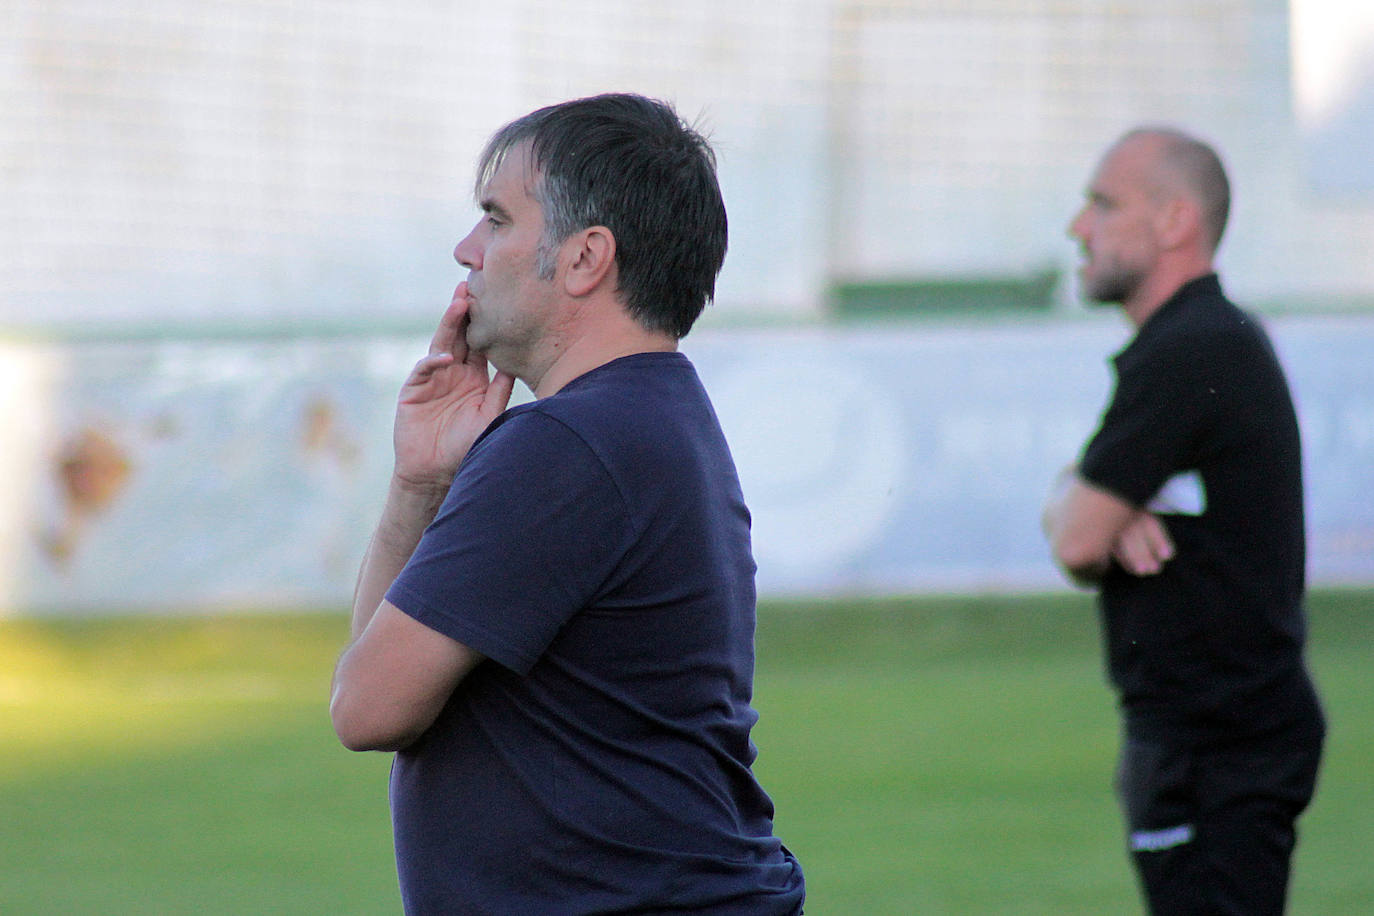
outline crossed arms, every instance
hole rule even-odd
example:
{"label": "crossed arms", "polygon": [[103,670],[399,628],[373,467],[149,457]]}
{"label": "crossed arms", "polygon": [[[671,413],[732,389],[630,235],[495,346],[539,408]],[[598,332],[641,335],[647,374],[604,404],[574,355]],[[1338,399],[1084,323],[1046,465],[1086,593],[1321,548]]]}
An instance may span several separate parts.
{"label": "crossed arms", "polygon": [[1082,478],[1074,466],[1062,472],[1044,510],[1042,523],[1055,559],[1072,581],[1088,588],[1099,582],[1114,560],[1133,576],[1157,575],[1174,555],[1174,546],[1163,524],[1157,516]]}

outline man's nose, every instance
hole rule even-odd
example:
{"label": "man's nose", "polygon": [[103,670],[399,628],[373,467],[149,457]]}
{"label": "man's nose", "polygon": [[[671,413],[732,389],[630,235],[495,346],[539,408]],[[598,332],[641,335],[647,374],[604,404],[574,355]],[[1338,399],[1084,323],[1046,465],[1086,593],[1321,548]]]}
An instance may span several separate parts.
{"label": "man's nose", "polygon": [[1068,235],[1081,241],[1086,240],[1087,209],[1085,208],[1078,212],[1067,228]]}
{"label": "man's nose", "polygon": [[482,254],[481,247],[475,239],[476,227],[467,236],[458,243],[453,252],[454,259],[462,266],[472,270],[481,270]]}

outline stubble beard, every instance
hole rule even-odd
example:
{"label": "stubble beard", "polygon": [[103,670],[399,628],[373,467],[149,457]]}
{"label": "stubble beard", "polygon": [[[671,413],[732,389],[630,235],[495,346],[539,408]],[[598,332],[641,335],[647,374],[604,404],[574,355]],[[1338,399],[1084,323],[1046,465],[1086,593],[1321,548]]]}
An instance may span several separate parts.
{"label": "stubble beard", "polygon": [[484,326],[480,321],[475,322],[470,317],[465,331],[467,344],[471,350],[485,354],[491,343],[489,336],[486,332]]}
{"label": "stubble beard", "polygon": [[1115,263],[1102,272],[1091,276],[1084,276],[1084,293],[1089,302],[1105,305],[1119,305],[1128,301],[1140,286],[1143,278],[1140,272]]}
{"label": "stubble beard", "polygon": [[[467,342],[471,350],[480,354],[494,367],[524,380],[529,357],[538,351],[539,340],[537,328],[523,320],[521,314],[510,312],[510,304],[497,296],[490,301],[491,311],[483,311],[483,301],[479,298],[466,330]],[[508,289],[506,295],[513,295]]]}

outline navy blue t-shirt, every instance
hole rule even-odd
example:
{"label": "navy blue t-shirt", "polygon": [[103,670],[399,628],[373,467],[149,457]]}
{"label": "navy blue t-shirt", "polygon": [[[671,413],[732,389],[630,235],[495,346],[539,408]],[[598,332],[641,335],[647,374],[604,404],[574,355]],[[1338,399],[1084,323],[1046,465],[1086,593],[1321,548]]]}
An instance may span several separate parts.
{"label": "navy blue t-shirt", "polygon": [[749,518],[731,456],[716,417],[691,363],[679,353],[645,353],[619,359],[578,378],[551,397],[511,408],[484,432],[461,465],[447,499],[386,598],[417,620],[487,656],[461,683],[429,731],[394,759],[391,799],[401,889],[407,913],[665,913],[694,910],[725,914],[796,914],[804,896],[801,867],[773,835],[773,805],[752,776],[754,577]]}

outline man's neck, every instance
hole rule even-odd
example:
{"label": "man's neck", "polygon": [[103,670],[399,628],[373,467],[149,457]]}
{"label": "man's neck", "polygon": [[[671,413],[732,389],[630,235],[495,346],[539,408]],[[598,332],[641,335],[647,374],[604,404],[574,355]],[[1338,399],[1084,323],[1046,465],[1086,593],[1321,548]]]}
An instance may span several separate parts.
{"label": "man's neck", "polygon": [[559,333],[546,340],[545,358],[541,361],[542,367],[522,378],[538,398],[547,397],[557,392],[574,379],[614,360],[639,353],[677,351],[678,340],[669,334],[649,330],[631,317],[617,301],[613,307],[575,309]]}
{"label": "man's neck", "polygon": [[600,342],[591,346],[581,346],[575,344],[564,351],[554,363],[530,386],[536,398],[543,398],[555,394],[573,380],[617,359],[641,353],[654,352],[671,352],[677,350],[677,341],[671,337],[663,336],[639,341],[625,341],[615,344]]}
{"label": "man's neck", "polygon": [[1138,330],[1187,284],[1213,272],[1211,262],[1194,262],[1183,268],[1171,270],[1157,270],[1145,281],[1131,298],[1122,304],[1127,316]]}

